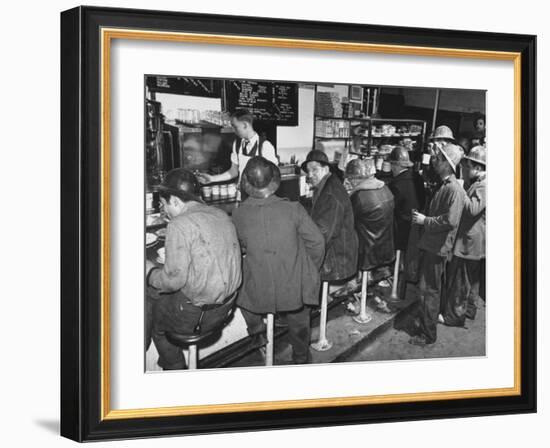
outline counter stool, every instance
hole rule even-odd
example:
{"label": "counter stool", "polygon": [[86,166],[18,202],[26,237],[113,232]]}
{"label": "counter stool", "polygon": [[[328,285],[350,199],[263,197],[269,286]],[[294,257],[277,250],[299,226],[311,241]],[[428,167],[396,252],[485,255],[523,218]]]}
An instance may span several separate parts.
{"label": "counter stool", "polygon": [[[204,315],[213,305],[206,305],[201,307],[201,312],[197,323],[193,330],[193,333],[188,333],[166,332],[166,337],[170,343],[183,349],[188,348],[189,356],[188,370],[194,370],[198,368],[198,352],[197,348],[198,344],[212,336],[222,332],[232,308],[229,308],[227,316],[223,319],[208,332],[202,332],[202,322]],[[235,293],[226,301],[231,301],[235,299],[236,294]]]}
{"label": "counter stool", "polygon": [[328,282],[323,280],[322,287],[322,300],[321,305],[320,328],[319,340],[315,343],[311,344],[311,348],[317,351],[327,351],[331,349],[333,344],[327,339],[326,332],[327,319],[328,299]]}
{"label": "counter stool", "polygon": [[273,366],[274,340],[274,313],[267,313],[267,326],[266,333],[267,339],[266,349],[266,353],[265,366]]}
{"label": "counter stool", "polygon": [[401,250],[397,250],[396,253],[396,257],[395,261],[393,278],[392,285],[392,290],[390,298],[394,301],[398,299],[397,288],[398,290],[398,280],[400,264],[400,260]]}
{"label": "counter stool", "polygon": [[362,271],[362,285],[361,292],[360,309],[360,313],[356,316],[352,317],[355,321],[362,324],[366,324],[372,320],[372,316],[366,312],[366,307],[367,293],[368,275],[368,271]]}

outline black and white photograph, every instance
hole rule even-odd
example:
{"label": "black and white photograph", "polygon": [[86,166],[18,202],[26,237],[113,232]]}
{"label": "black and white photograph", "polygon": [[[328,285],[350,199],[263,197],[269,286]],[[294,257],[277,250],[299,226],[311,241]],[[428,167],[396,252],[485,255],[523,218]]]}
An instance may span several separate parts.
{"label": "black and white photograph", "polygon": [[[458,23],[436,21],[412,24],[395,19],[402,11],[422,17],[429,8],[393,8],[385,20],[376,20],[376,8],[360,17],[360,7],[345,16],[314,17],[317,10],[309,7],[292,19],[274,9],[269,17],[257,11],[234,11],[236,4],[219,13],[78,6],[61,13],[61,164],[61,317],[61,435],[81,441],[304,428],[305,437],[287,442],[293,445],[319,438],[332,426],[346,425],[338,439],[385,443],[398,432],[407,442],[448,439],[459,418],[482,416],[470,438],[500,432],[503,415],[536,413],[538,394],[537,296],[541,253],[537,239],[540,197],[537,190],[544,164],[537,164],[537,36],[484,26],[471,11]],[[386,423],[405,421],[408,430],[388,432]],[[369,423],[373,429],[354,438],[352,428]],[[443,419],[452,419],[438,433],[433,426]],[[29,277],[29,260],[17,267]],[[488,142],[494,147],[489,175]],[[36,218],[27,210],[28,221],[36,226]],[[27,205],[34,195],[17,199]]]}
{"label": "black and white photograph", "polygon": [[144,360],[146,372],[169,370],[237,368],[486,356],[486,242],[487,136],[486,90],[367,84],[348,84],[293,80],[208,78],[168,74],[144,75],[144,171],[145,331]]}

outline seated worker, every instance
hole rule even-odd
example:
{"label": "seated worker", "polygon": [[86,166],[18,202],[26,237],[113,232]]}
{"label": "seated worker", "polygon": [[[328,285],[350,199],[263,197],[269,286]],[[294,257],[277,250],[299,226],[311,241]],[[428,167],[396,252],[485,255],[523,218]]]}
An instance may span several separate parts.
{"label": "seated worker", "polygon": [[257,134],[253,127],[254,117],[247,109],[238,109],[231,115],[231,125],[237,137],[233,143],[231,158],[231,167],[225,172],[218,175],[212,175],[205,173],[199,173],[199,181],[203,184],[226,181],[241,176],[248,161],[255,156],[261,156],[265,158],[276,165],[278,165],[278,160],[274,146],[269,141],[262,138]]}
{"label": "seated worker", "polygon": [[452,258],[447,273],[448,283],[443,312],[440,321],[451,326],[464,326],[465,318],[474,319],[477,308],[476,303],[479,297],[482,272],[482,264],[485,258],[486,200],[486,149],[482,146],[475,146],[463,160],[463,168],[468,188]]}
{"label": "seated worker", "polygon": [[300,364],[309,362],[310,322],[310,306],[319,304],[320,277],[319,272],[324,257],[324,238],[301,204],[274,195],[280,184],[280,171],[276,165],[261,157],[253,157],[249,161],[243,173],[243,187],[249,197],[233,212],[233,218],[245,257],[243,263],[243,286],[239,293],[237,301],[247,325],[249,334],[265,334],[263,318],[267,313],[285,313],[291,345],[293,349],[293,363]]}
{"label": "seated worker", "polygon": [[325,256],[321,271],[321,281],[335,281],[347,279],[355,274],[357,270],[357,260],[358,240],[354,225],[353,209],[347,192],[339,179],[330,173],[330,166],[327,155],[319,150],[313,150],[308,153],[305,161],[300,168],[307,173],[307,178],[314,190],[312,201],[311,216],[323,235],[325,242]]}
{"label": "seated worker", "polygon": [[345,175],[352,187],[350,196],[359,243],[358,256],[359,260],[358,267],[360,271],[370,271],[374,269],[391,263],[395,256],[394,245],[394,199],[390,190],[382,181],[375,178],[376,169],[373,158],[351,160],[347,165]]}
{"label": "seated worker", "polygon": [[204,331],[208,331],[226,319],[234,304],[234,293],[241,284],[241,253],[235,228],[230,218],[221,210],[204,204],[197,195],[197,180],[191,172],[182,169],[169,173],[159,191],[161,204],[170,221],[167,226],[165,245],[165,265],[158,267],[146,260],[147,314],[146,318],[152,327],[152,338],[159,354],[158,364],[165,370],[185,369],[185,361],[181,349],[169,342],[166,337],[165,332],[193,333],[203,310],[201,325]]}
{"label": "seated worker", "polygon": [[418,313],[418,326],[413,330],[418,333],[409,340],[411,344],[422,346],[435,343],[437,338],[437,325],[441,304],[441,297],[447,286],[444,280],[447,261],[451,258],[454,244],[464,205],[465,192],[455,177],[455,173],[463,153],[460,147],[452,143],[448,143],[435,153],[437,154],[432,158],[433,169],[441,181],[441,185],[432,198],[428,207],[427,215],[417,212],[413,212],[412,219],[413,223],[422,226],[423,233],[418,244],[420,250],[419,269],[419,281],[418,285],[420,298]]}

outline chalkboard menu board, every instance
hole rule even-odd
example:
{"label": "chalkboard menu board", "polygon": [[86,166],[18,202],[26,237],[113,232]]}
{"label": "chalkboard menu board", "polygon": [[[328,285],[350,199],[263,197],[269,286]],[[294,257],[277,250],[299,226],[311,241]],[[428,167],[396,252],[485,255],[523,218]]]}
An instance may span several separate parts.
{"label": "chalkboard menu board", "polygon": [[223,80],[183,77],[153,76],[146,76],[146,82],[147,86],[151,92],[159,92],[195,96],[221,98],[222,92]]}
{"label": "chalkboard menu board", "polygon": [[227,101],[226,108],[231,112],[240,108],[245,108],[254,114],[255,118],[262,121],[269,121],[274,122],[279,125],[290,126],[294,126],[298,125],[298,85],[295,83],[287,83],[256,81],[231,80],[226,82],[226,97]]}

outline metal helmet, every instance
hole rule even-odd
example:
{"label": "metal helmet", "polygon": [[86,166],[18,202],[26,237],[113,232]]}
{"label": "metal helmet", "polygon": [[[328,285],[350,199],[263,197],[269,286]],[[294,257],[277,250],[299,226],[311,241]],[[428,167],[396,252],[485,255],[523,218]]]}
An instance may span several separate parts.
{"label": "metal helmet", "polygon": [[441,151],[445,158],[449,163],[454,171],[456,172],[456,167],[462,158],[464,154],[462,147],[452,143],[447,143],[441,150]]}
{"label": "metal helmet", "polygon": [[192,194],[198,195],[200,192],[200,184],[196,176],[190,170],[183,168],[175,168],[168,172],[165,177],[163,182],[163,186],[177,190],[182,190]]}
{"label": "metal helmet", "polygon": [[345,172],[345,177],[352,179],[364,179],[369,178],[375,175],[376,171],[374,160],[372,157],[367,157],[362,159],[356,159],[352,160],[347,164]]}
{"label": "metal helmet", "polygon": [[470,160],[476,163],[481,164],[485,166],[486,164],[486,148],[482,146],[474,146],[476,147],[472,148],[467,156],[464,156],[465,159]]}
{"label": "metal helmet", "polygon": [[158,187],[159,191],[163,191],[169,193],[178,197],[184,201],[192,200],[201,202],[200,195],[200,185],[195,175],[190,171],[184,168],[177,168],[168,172],[162,184]]}
{"label": "metal helmet", "polygon": [[439,126],[435,129],[433,134],[430,138],[430,140],[437,139],[444,139],[450,141],[454,143],[455,141],[454,136],[452,131],[449,127],[445,125],[440,125],[442,126]]}
{"label": "metal helmet", "polygon": [[389,161],[390,163],[399,165],[403,167],[410,167],[414,165],[410,160],[408,151],[405,147],[401,146],[396,146],[392,151],[389,157]]}
{"label": "metal helmet", "polygon": [[257,156],[250,159],[246,165],[242,177],[242,182],[245,190],[249,196],[260,198],[266,197],[272,195],[279,188],[281,181],[280,170],[276,165],[260,156]]}

